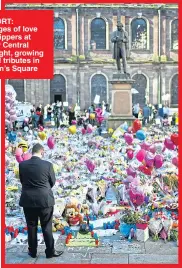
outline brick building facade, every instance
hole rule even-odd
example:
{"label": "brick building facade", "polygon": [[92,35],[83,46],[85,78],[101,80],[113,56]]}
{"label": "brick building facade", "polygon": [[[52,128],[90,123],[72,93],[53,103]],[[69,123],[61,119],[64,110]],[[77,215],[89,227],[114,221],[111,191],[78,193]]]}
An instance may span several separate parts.
{"label": "brick building facade", "polygon": [[141,5],[137,4],[107,5],[88,5],[38,4],[13,4],[7,5],[7,9],[15,10],[20,9],[28,10],[33,9],[50,9],[54,10],[54,80],[8,80],[8,83],[14,86],[18,96],[18,100],[30,102],[36,105],[40,103],[44,104],[51,103],[59,99],[70,104],[80,103],[81,109],[87,108],[93,101],[96,94],[100,95],[102,100],[109,103],[111,102],[111,85],[109,81],[112,77],[113,72],[116,72],[116,66],[114,60],[112,59],[113,45],[110,40],[113,31],[116,30],[117,20],[121,21],[129,35],[130,58],[128,61],[131,75],[135,82],[133,87],[139,91],[139,94],[133,95],[133,102],[138,102],[142,105],[147,101],[153,104],[161,103],[164,95],[169,94],[169,103],[171,107],[176,107],[178,102],[178,9],[177,5],[149,5],[145,4]]}

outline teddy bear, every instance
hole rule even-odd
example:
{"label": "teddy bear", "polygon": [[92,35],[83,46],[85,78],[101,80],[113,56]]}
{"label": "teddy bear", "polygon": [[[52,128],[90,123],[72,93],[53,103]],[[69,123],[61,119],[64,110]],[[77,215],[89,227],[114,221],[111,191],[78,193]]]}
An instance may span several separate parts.
{"label": "teddy bear", "polygon": [[54,232],[59,231],[64,229],[64,227],[69,226],[67,222],[64,220],[53,218],[52,231]]}
{"label": "teddy bear", "polygon": [[69,204],[71,205],[66,205],[65,212],[66,218],[66,222],[67,220],[68,224],[73,226],[76,225],[81,224],[83,222],[83,218],[81,214],[80,213],[79,208],[77,208],[77,206],[73,204]]}

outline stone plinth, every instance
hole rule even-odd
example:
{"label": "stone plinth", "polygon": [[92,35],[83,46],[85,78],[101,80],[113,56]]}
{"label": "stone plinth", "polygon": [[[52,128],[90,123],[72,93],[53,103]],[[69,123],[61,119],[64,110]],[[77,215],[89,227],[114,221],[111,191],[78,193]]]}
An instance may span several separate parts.
{"label": "stone plinth", "polygon": [[111,115],[108,120],[107,123],[107,127],[115,129],[119,126],[124,122],[126,121],[130,126],[132,124],[131,123],[134,119],[132,112],[132,95],[131,91],[132,85],[134,81],[130,77],[130,75],[122,74],[117,73],[119,74],[113,74],[113,78],[110,82],[112,85],[112,104]]}

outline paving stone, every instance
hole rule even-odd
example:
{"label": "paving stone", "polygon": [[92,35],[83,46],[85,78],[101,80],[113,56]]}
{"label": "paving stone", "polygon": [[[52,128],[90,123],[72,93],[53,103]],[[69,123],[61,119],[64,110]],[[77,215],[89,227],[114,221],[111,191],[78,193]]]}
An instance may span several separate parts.
{"label": "paving stone", "polygon": [[31,258],[27,253],[6,253],[6,264],[19,264],[17,263],[26,264],[34,264],[36,260],[36,259]]}
{"label": "paving stone", "polygon": [[[176,255],[169,255],[145,254],[130,254],[129,257],[129,264],[177,264],[178,262],[178,256]],[[168,253],[167,251],[166,254]],[[157,252],[157,249],[156,250]]]}
{"label": "paving stone", "polygon": [[91,262],[91,254],[85,253],[87,254],[75,253],[68,253],[66,252],[61,255],[61,256],[56,258],[46,259],[46,257],[42,255],[40,255],[36,261],[36,264],[42,264],[59,263],[65,263],[69,264],[73,263],[78,264],[87,264]]}
{"label": "paving stone", "polygon": [[112,254],[113,253],[125,253],[132,254],[141,253],[145,253],[145,247],[144,243],[135,241],[131,242],[125,241],[121,241],[119,242],[113,242]]}
{"label": "paving stone", "polygon": [[108,255],[102,254],[92,254],[91,264],[128,264],[128,254],[122,254],[124,255],[118,254],[106,254]]}
{"label": "paving stone", "polygon": [[[40,253],[45,253],[45,249],[46,249],[45,245],[39,245],[37,249],[37,252]],[[61,244],[56,244],[55,249],[56,247],[56,250],[60,251],[64,251],[65,247]],[[25,246],[23,250],[23,252],[28,252],[28,246]]]}
{"label": "paving stone", "polygon": [[165,254],[172,255],[178,255],[178,248],[176,242],[166,242],[165,244],[163,240],[155,241],[149,240],[145,242],[146,255],[147,254],[152,254],[167,255]]}
{"label": "paving stone", "polygon": [[108,254],[106,253],[111,253],[111,248],[109,247],[65,247],[65,251],[71,253],[103,253]]}
{"label": "paving stone", "polygon": [[9,245],[7,246],[6,247],[6,252],[8,253],[23,252],[25,247],[24,245]]}

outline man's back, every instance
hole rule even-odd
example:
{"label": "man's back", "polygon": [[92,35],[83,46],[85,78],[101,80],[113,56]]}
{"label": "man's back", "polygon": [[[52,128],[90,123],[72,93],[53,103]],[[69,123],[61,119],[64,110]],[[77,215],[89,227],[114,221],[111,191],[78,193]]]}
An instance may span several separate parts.
{"label": "man's back", "polygon": [[148,106],[145,106],[143,109],[143,117],[147,117],[146,118],[150,116],[150,110]]}
{"label": "man's back", "polygon": [[30,160],[22,162],[19,166],[20,174],[20,180],[22,184],[22,194],[20,200],[20,206],[25,207],[49,207],[54,205],[54,199],[53,194],[51,188],[54,186],[55,182],[55,176],[53,170],[52,164],[46,161],[42,160],[38,157],[33,156]]}

